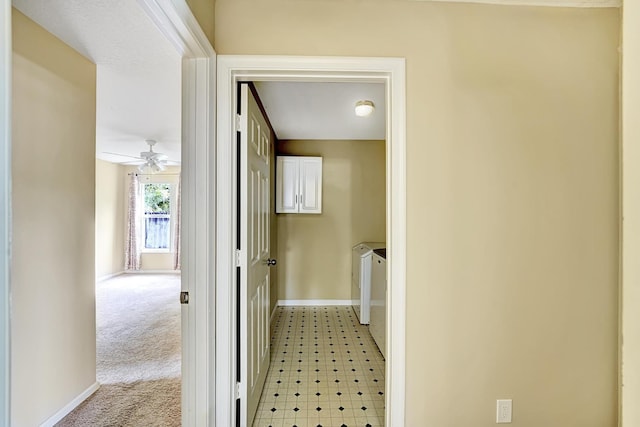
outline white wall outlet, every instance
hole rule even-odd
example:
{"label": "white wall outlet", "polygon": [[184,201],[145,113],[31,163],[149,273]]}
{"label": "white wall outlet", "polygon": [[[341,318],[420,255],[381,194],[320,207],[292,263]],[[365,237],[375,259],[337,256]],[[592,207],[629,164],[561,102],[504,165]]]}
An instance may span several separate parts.
{"label": "white wall outlet", "polygon": [[496,419],[496,423],[512,423],[512,399],[497,399]]}

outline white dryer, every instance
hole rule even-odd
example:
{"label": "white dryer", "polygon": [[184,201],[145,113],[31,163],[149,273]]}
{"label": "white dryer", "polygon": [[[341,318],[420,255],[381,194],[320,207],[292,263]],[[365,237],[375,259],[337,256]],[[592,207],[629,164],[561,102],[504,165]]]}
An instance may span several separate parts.
{"label": "white dryer", "polygon": [[371,281],[373,249],[385,248],[385,242],[362,242],[353,247],[352,252],[352,277],[351,290],[352,304],[355,312],[361,324],[369,324],[370,320]]}

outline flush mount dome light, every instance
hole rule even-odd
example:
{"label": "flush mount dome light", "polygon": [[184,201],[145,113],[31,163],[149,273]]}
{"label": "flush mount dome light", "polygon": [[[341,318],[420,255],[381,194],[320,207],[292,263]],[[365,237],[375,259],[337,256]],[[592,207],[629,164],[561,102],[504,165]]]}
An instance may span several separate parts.
{"label": "flush mount dome light", "polygon": [[362,117],[369,116],[374,110],[375,106],[373,102],[368,100],[360,100],[362,101],[358,101],[355,105],[355,114],[358,116]]}

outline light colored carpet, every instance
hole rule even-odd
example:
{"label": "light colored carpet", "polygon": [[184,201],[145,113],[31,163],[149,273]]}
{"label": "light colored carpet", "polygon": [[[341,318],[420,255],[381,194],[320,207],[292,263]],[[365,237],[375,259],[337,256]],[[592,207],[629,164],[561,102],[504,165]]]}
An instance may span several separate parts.
{"label": "light colored carpet", "polygon": [[101,385],[98,391],[56,425],[61,427],[78,426],[180,426],[181,351],[179,294],[180,290],[180,275],[159,275],[131,274],[118,277],[96,284],[97,358],[97,379]]}

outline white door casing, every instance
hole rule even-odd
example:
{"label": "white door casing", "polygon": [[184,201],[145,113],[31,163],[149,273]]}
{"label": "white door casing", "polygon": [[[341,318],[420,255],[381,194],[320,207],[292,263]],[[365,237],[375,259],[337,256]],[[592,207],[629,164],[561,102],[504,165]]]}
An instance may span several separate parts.
{"label": "white door casing", "polygon": [[216,204],[216,334],[216,426],[236,426],[235,409],[235,386],[237,329],[235,325],[236,290],[235,261],[237,209],[237,173],[236,168],[238,154],[236,149],[235,118],[237,107],[236,83],[244,81],[375,82],[385,83],[387,104],[386,116],[387,220],[387,278],[390,288],[388,293],[386,330],[388,354],[386,361],[386,416],[385,423],[387,427],[405,426],[405,331],[406,243],[405,90],[405,60],[400,58],[363,58],[219,55],[218,59],[217,80],[217,96],[216,185],[217,191]]}
{"label": "white door casing", "polygon": [[270,359],[269,297],[270,279],[268,262],[270,251],[270,129],[250,89],[248,84],[241,84],[240,140],[240,185],[239,189],[240,207],[240,243],[239,247],[241,255],[240,270],[240,384],[240,425],[247,426],[252,424],[258,405],[266,377]]}
{"label": "white door casing", "polygon": [[11,22],[11,2],[4,0],[0,6],[0,21],[3,29],[0,44],[0,425],[9,425],[10,417],[10,309],[9,301],[10,233],[10,214],[11,210],[10,201],[11,153],[10,149],[11,139],[11,57],[12,53]]}
{"label": "white door casing", "polygon": [[215,139],[216,53],[184,0],[137,0],[152,20],[182,56],[182,137],[181,192],[182,262],[181,273],[182,290],[189,293],[189,303],[182,306],[181,321],[182,349],[182,425],[192,427],[207,427],[215,424],[214,415],[215,370],[214,365],[215,341],[213,335],[215,328],[213,311],[215,306],[214,280],[215,238]]}
{"label": "white door casing", "polygon": [[640,123],[637,116],[640,111],[640,26],[640,2],[625,1],[622,13],[622,57],[621,142],[621,218],[620,254],[621,258],[620,283],[620,309],[619,342],[620,347],[619,370],[619,427],[635,427],[640,425],[640,338],[640,154]]}

